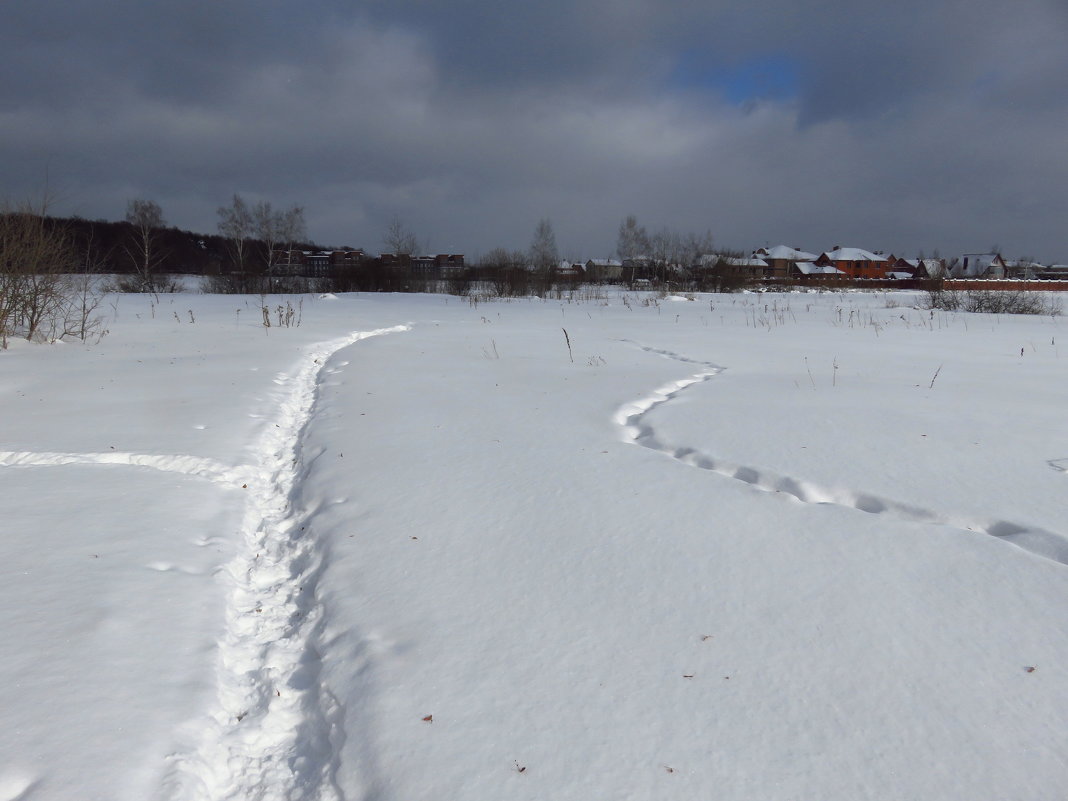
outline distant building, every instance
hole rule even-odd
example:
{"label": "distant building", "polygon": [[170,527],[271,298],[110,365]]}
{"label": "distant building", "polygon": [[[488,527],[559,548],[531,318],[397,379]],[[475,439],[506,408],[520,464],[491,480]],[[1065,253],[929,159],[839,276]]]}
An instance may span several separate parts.
{"label": "distant building", "polygon": [[576,280],[583,277],[585,273],[585,265],[581,262],[572,262],[568,260],[562,260],[552,269],[551,273],[553,278],[565,280]]}
{"label": "distant building", "polygon": [[1056,264],[1044,267],[1036,273],[1035,277],[1039,279],[1048,280],[1068,280],[1068,264]]}
{"label": "distant building", "polygon": [[843,271],[833,266],[818,264],[812,261],[800,261],[795,263],[791,269],[790,278],[803,277],[813,279],[833,280],[847,277]]}
{"label": "distant building", "polygon": [[847,277],[853,279],[877,279],[886,278],[888,263],[887,256],[857,248],[844,248],[836,246],[833,250],[822,253],[814,262],[817,266],[832,267],[838,270]]}
{"label": "distant building", "polygon": [[285,276],[324,277],[360,266],[366,258],[363,249],[353,249],[314,251],[275,249],[273,260],[273,271],[276,275]]}
{"label": "distant building", "polygon": [[698,270],[719,270],[721,275],[724,275],[751,280],[759,280],[770,276],[771,268],[768,261],[755,255],[748,257],[731,257],[718,254],[705,254],[698,259]]}
{"label": "distant building", "polygon": [[999,253],[973,253],[964,254],[959,264],[955,266],[952,272],[952,278],[1003,278],[1006,274],[1006,263]]}
{"label": "distant building", "polygon": [[611,259],[591,259],[586,261],[585,266],[585,272],[588,279],[594,281],[616,281],[620,279],[622,275],[623,266],[622,262]]}
{"label": "distant building", "polygon": [[406,254],[383,253],[380,257],[382,266],[404,271],[415,277],[435,279],[452,277],[463,271],[465,263],[463,254],[447,254],[425,255],[418,256]]}
{"label": "distant building", "polygon": [[762,247],[753,252],[753,256],[762,260],[767,263],[766,277],[773,278],[786,278],[797,274],[796,265],[800,262],[812,262],[817,258],[816,254],[783,245],[779,245],[770,248]]}

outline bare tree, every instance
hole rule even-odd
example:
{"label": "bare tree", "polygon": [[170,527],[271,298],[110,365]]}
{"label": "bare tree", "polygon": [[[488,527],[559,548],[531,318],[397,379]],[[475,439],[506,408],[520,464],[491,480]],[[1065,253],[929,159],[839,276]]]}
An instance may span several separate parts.
{"label": "bare tree", "polygon": [[68,227],[47,217],[48,197],[38,204],[24,203],[16,207],[5,206],[0,212],[0,347],[6,347],[9,337],[19,334],[29,340],[52,341],[68,336],[81,335],[83,339],[100,323],[91,317],[99,301],[88,282],[81,287],[69,273],[77,268],[78,257]]}
{"label": "bare tree", "polygon": [[617,240],[617,254],[621,261],[631,261],[639,257],[648,256],[650,252],[650,244],[648,235],[644,226],[639,226],[635,215],[628,215],[621,224]]}
{"label": "bare tree", "polygon": [[528,268],[528,255],[522,251],[509,251],[504,248],[493,248],[480,260],[480,271],[484,279],[492,284],[495,292],[499,297],[517,296],[527,294],[530,282],[530,272]]}
{"label": "bare tree", "polygon": [[703,234],[689,233],[683,237],[681,245],[681,262],[684,266],[693,268],[699,264],[702,256],[713,252],[714,242],[710,229]]}
{"label": "bare tree", "polygon": [[66,327],[70,333],[85,341],[89,335],[101,329],[104,321],[95,315],[104,297],[93,281],[93,275],[99,272],[103,262],[95,252],[94,244],[95,230],[90,228],[89,235],[84,247],[83,271],[79,276],[71,276],[71,294]]}
{"label": "bare tree", "polygon": [[414,255],[419,249],[419,241],[415,234],[405,226],[401,219],[395,216],[390,221],[383,238],[383,242],[388,252],[397,255]]}
{"label": "bare tree", "polygon": [[265,265],[268,278],[273,290],[274,275],[277,257],[276,248],[283,244],[290,248],[298,241],[306,238],[306,227],[303,207],[295,205],[287,210],[274,210],[269,201],[261,201],[253,206],[251,213],[254,230],[266,249]]}
{"label": "bare tree", "polygon": [[628,215],[620,225],[617,240],[617,254],[622,265],[627,281],[632,282],[637,276],[637,270],[639,263],[648,263],[651,251],[651,244],[645,227],[638,224],[637,218],[633,215]]}
{"label": "bare tree", "polygon": [[546,275],[559,263],[559,256],[555,236],[551,222],[548,218],[543,218],[537,225],[529,252],[529,259],[532,269],[537,273]]}
{"label": "bare tree", "polygon": [[160,206],[152,200],[132,199],[127,203],[126,221],[133,226],[132,244],[126,249],[135,266],[140,292],[157,292],[158,284],[154,274],[165,255],[159,251],[159,237],[165,223]]}
{"label": "bare tree", "polygon": [[219,232],[230,240],[230,244],[236,266],[240,272],[244,272],[245,268],[246,246],[248,240],[254,232],[254,223],[252,213],[241,196],[235,193],[230,206],[221,206],[216,210],[219,218],[218,227]]}

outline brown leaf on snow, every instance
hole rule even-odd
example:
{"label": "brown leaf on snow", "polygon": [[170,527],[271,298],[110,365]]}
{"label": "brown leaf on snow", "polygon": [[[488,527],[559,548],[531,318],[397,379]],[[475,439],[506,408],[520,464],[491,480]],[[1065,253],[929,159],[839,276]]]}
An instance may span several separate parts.
{"label": "brown leaf on snow", "polygon": [[422,720],[429,723],[433,721],[433,715],[428,715],[424,717],[423,716]]}

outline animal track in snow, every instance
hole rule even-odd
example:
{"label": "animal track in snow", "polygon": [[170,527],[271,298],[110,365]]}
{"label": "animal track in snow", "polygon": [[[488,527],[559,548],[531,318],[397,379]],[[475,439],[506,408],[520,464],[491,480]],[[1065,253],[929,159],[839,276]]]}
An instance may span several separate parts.
{"label": "animal track in snow", "polygon": [[[317,596],[317,582],[325,567],[323,544],[314,537],[311,520],[315,510],[296,509],[292,504],[304,471],[301,437],[313,410],[325,362],[336,352],[367,337],[410,330],[407,324],[349,335],[310,347],[294,372],[272,379],[286,391],[275,418],[265,424],[251,464],[234,466],[195,456],[124,453],[58,453],[0,452],[0,466],[126,465],[192,475],[248,491],[236,556],[218,572],[226,587],[225,625],[218,646],[216,669],[217,698],[209,716],[190,722],[185,730],[197,744],[191,753],[174,755],[164,789],[170,798],[194,801],[336,801],[342,797],[334,782],[339,746],[343,739],[340,704],[319,680],[321,661],[319,640],[325,615]],[[185,570],[167,563],[155,562],[146,567],[162,572]]]}
{"label": "animal track in snow", "polygon": [[[981,533],[1001,539],[1034,554],[1068,565],[1068,537],[1057,533],[1004,520],[981,521],[926,509],[868,493],[827,487],[760,468],[732,463],[688,447],[680,447],[664,442],[646,418],[653,409],[669,402],[691,387],[706,382],[723,372],[726,368],[680,355],[671,351],[653,348],[627,341],[641,350],[702,369],[686,378],[662,386],[643,399],[623,405],[612,419],[622,427],[626,440],[666,455],[684,464],[743,482],[762,492],[783,494],[803,503],[837,505],[872,514],[888,515],[902,520],[940,525]],[[1068,460],[1049,461],[1052,468],[1068,473]]]}

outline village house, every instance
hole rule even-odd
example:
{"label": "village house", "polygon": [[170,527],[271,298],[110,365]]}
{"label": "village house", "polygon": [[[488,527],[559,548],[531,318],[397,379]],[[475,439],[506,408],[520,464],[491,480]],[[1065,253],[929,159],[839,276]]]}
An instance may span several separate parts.
{"label": "village house", "polygon": [[806,278],[816,280],[825,280],[827,281],[846,277],[844,273],[839,269],[833,266],[816,264],[814,261],[797,261],[790,269],[789,278]]}
{"label": "village house", "polygon": [[766,260],[757,256],[743,257],[728,257],[718,254],[706,254],[701,256],[698,262],[698,269],[703,270],[720,269],[724,275],[751,280],[760,280],[769,276],[770,266]]}
{"label": "village house", "polygon": [[621,278],[623,267],[622,262],[611,259],[591,259],[586,261],[585,266],[585,272],[588,279],[600,282],[608,282],[617,281]]}
{"label": "village house", "polygon": [[817,258],[815,254],[810,253],[794,248],[783,245],[779,245],[770,248],[764,247],[758,249],[753,253],[753,257],[763,260],[767,266],[764,277],[773,278],[780,278],[784,279],[799,274],[796,265],[801,262],[812,262]]}
{"label": "village house", "polygon": [[1003,278],[1006,274],[1006,264],[1002,256],[997,253],[973,253],[964,254],[959,264],[955,265],[952,271],[952,278]]}
{"label": "village house", "polygon": [[572,262],[568,260],[561,260],[552,270],[552,277],[556,279],[574,281],[583,277],[585,273],[585,265],[581,262]]}
{"label": "village house", "polygon": [[1068,280],[1068,264],[1055,264],[1048,266],[1042,266],[1036,273],[1035,278],[1042,280]]}
{"label": "village house", "polygon": [[[910,272],[913,278],[919,279],[942,278],[946,271],[946,266],[943,260],[934,258],[924,258],[926,259],[906,260],[899,260],[907,263],[910,269],[906,270]],[[900,265],[894,269],[903,269]]]}
{"label": "village house", "polygon": [[822,253],[814,262],[817,266],[835,268],[847,277],[853,279],[881,279],[887,277],[887,259],[884,255],[857,248],[844,248],[837,246],[831,251]]}

